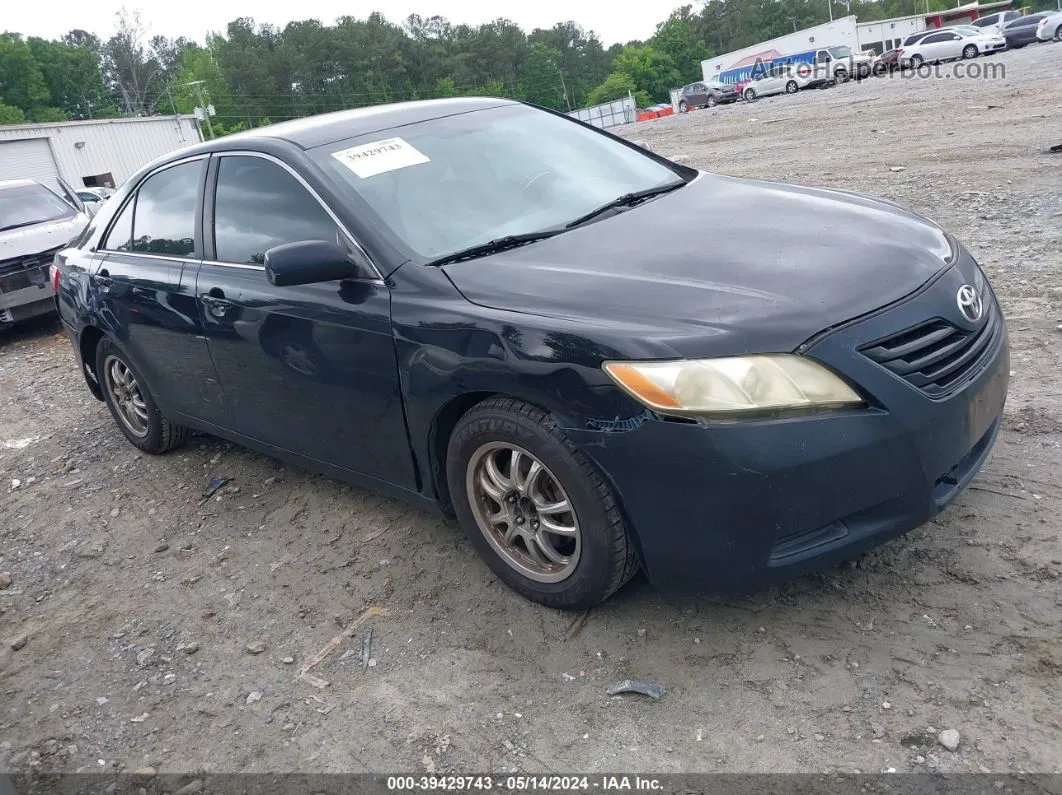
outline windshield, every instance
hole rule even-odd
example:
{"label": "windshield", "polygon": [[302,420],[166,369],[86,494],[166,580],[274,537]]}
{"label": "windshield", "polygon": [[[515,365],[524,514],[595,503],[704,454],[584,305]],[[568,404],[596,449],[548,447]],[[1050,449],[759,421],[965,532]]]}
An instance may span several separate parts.
{"label": "windshield", "polygon": [[846,46],[829,47],[828,50],[834,58],[842,59],[851,57],[852,53],[850,47]]}
{"label": "windshield", "polygon": [[74,209],[55,194],[40,184],[27,184],[0,189],[0,231],[22,227],[34,224],[64,219],[75,215]]}
{"label": "windshield", "polygon": [[434,259],[500,238],[558,228],[626,194],[681,181],[676,172],[628,146],[565,119],[524,105],[509,105],[416,123],[321,147],[312,152],[318,163],[353,187],[397,237],[423,258]]}

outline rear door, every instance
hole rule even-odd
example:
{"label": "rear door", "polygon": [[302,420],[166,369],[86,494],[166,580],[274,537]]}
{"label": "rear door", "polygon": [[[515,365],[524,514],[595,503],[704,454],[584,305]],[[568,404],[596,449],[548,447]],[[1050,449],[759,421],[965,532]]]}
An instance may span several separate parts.
{"label": "rear door", "polygon": [[202,331],[194,289],[202,244],[197,219],[208,159],[204,156],[164,166],[143,180],[115,216],[100,245],[100,266],[90,278],[104,323],[133,360],[164,412],[177,422],[180,414],[224,427],[229,424],[221,390]]}
{"label": "rear door", "polygon": [[391,332],[389,290],[381,279],[351,280],[276,288],[267,281],[263,265],[265,251],[280,244],[323,239],[356,250],[356,243],[292,169],[270,156],[248,152],[216,155],[205,216],[210,260],[202,264],[196,288],[200,313],[215,365],[233,410],[237,432],[272,446],[408,488],[415,486],[398,378],[396,355]]}

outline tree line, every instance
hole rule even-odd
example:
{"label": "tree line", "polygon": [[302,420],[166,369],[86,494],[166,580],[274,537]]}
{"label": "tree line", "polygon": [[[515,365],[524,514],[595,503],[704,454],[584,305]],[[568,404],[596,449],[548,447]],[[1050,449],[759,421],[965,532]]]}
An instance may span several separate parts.
{"label": "tree line", "polygon": [[[305,115],[386,102],[465,95],[513,97],[563,111],[633,95],[640,107],[669,100],[670,89],[701,78],[700,61],[803,28],[851,14],[868,21],[950,8],[950,0],[850,0],[844,3],[827,0],[708,0],[697,7],[688,4],[673,11],[647,40],[605,46],[595,34],[570,21],[527,33],[514,22],[503,18],[477,26],[453,23],[444,17],[411,15],[398,24],[375,12],[363,20],[344,15],[328,26],[316,20],[293,21],[282,28],[240,17],[202,43],[150,34],[139,14],[119,13],[115,32],[107,39],[77,29],[53,41],[7,32],[0,34],[0,124],[192,112],[201,100],[215,109],[210,123],[216,135]],[[1047,8],[1054,0],[1033,0],[1031,6]]]}

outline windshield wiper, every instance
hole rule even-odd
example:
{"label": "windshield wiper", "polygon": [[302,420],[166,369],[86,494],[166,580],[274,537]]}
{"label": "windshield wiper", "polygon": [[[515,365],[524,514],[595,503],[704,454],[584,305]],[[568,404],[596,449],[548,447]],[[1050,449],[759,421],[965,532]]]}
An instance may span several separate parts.
{"label": "windshield wiper", "polygon": [[677,182],[625,194],[572,221],[565,226],[569,229],[581,225],[611,210],[623,207],[632,207],[650,198],[670,192],[687,184],[682,179]]}
{"label": "windshield wiper", "polygon": [[533,242],[555,236],[566,230],[562,229],[551,229],[535,232],[510,235],[454,252],[431,261],[427,264],[436,266],[476,258],[515,248]]}
{"label": "windshield wiper", "polygon": [[0,232],[8,231],[24,227],[33,225],[39,223],[43,223],[38,221],[28,221],[0,227]]}

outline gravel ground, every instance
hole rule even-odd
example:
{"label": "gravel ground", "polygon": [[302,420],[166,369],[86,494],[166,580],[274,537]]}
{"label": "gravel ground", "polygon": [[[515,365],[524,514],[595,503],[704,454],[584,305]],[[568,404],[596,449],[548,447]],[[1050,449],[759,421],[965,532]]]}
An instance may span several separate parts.
{"label": "gravel ground", "polygon": [[[852,563],[781,587],[727,600],[659,592],[640,579],[585,617],[555,612],[521,600],[492,577],[451,522],[203,436],[167,457],[142,457],[119,435],[103,405],[89,397],[56,322],[35,323],[0,335],[0,572],[0,766],[51,770],[266,771],[886,771],[1059,772],[1062,761],[1062,543],[1062,447],[1062,155],[1046,153],[1062,140],[1062,45],[1048,43],[1001,55],[1006,80],[878,79],[642,124],[627,132],[692,165],[729,174],[839,187],[888,196],[938,221],[968,243],[997,287],[1010,325],[1014,372],[1003,432],[975,485],[935,522]],[[630,676],[665,685],[663,700],[605,695],[607,684]],[[295,675],[334,635],[339,644],[311,673],[331,683],[322,690]],[[367,608],[378,608],[368,657],[361,654],[368,623],[354,624]],[[208,501],[199,492],[214,475],[232,480]],[[937,738],[944,729],[959,733],[954,752]],[[727,231],[706,221],[704,242]]]}

